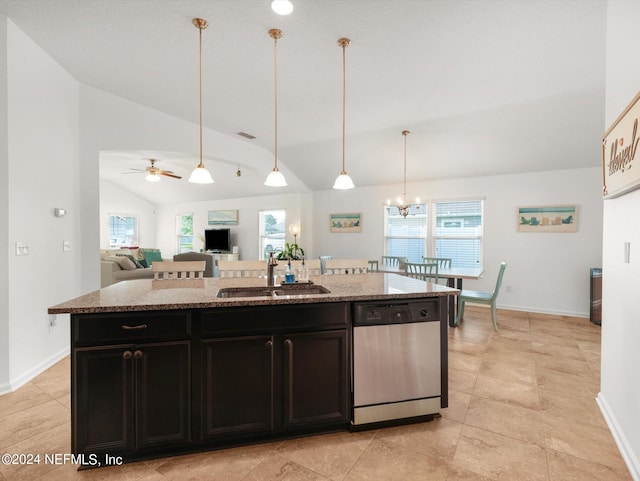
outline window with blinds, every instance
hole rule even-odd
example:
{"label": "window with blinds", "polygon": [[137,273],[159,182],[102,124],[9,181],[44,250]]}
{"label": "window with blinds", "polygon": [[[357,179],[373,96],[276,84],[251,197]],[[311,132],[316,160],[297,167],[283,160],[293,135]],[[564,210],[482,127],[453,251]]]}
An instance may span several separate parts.
{"label": "window with blinds", "polygon": [[123,247],[138,246],[138,231],[137,218],[136,216],[115,214],[108,214],[109,230],[109,245],[110,249]]}
{"label": "window with blinds", "polygon": [[477,267],[482,265],[483,213],[483,200],[467,200],[460,201],[434,202],[434,224],[433,234],[435,250],[435,257],[452,258],[452,267]]}
{"label": "window with blinds", "polygon": [[176,217],[177,250],[178,253],[182,253],[194,251],[193,217],[192,213],[187,214],[178,214]]}
{"label": "window with blinds", "polygon": [[385,255],[407,257],[410,262],[423,262],[422,256],[452,258],[452,267],[477,267],[482,265],[483,213],[483,200],[434,202],[427,204],[415,204],[410,206],[410,213],[406,218],[401,216],[397,207],[391,206],[385,207]]}
{"label": "window with blinds", "polygon": [[408,217],[403,217],[397,208],[393,206],[385,207],[385,255],[407,257],[409,262],[422,262],[422,257],[426,255],[427,219],[427,208],[426,204],[411,204]]}

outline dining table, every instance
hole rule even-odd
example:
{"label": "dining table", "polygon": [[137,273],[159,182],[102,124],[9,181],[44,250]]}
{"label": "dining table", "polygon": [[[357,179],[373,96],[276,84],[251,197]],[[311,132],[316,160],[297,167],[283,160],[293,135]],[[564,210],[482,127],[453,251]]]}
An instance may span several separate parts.
{"label": "dining table", "polygon": [[[447,279],[447,287],[455,288],[462,291],[462,286],[463,280],[477,280],[481,278],[483,274],[483,267],[438,267],[438,278]],[[448,318],[450,327],[457,327],[456,316],[456,306],[457,296],[450,296],[448,304]],[[388,265],[384,264],[380,264],[378,272],[401,274],[399,275],[407,275],[403,265],[397,266]]]}

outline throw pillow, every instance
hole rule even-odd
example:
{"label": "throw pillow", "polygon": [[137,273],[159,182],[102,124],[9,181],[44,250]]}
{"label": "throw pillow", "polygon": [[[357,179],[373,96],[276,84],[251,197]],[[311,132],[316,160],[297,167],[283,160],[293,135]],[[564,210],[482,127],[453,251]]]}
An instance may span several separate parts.
{"label": "throw pillow", "polygon": [[121,257],[125,257],[129,258],[134,264],[136,269],[137,268],[144,268],[144,267],[133,255],[127,254],[116,254],[116,256]]}
{"label": "throw pillow", "polygon": [[144,268],[150,267],[149,266],[148,262],[144,259],[140,259],[139,262],[142,266]]}
{"label": "throw pillow", "polygon": [[158,261],[162,261],[162,256],[160,251],[145,251],[145,259],[150,266],[153,262]]}
{"label": "throw pillow", "polygon": [[120,255],[116,256],[117,262],[121,269],[126,270],[134,270],[137,268],[136,267],[133,261],[126,256]]}

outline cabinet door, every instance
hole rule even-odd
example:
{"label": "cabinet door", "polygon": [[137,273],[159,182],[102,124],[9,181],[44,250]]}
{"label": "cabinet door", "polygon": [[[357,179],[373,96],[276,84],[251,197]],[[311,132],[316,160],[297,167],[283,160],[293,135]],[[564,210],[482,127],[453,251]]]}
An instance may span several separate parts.
{"label": "cabinet door", "polygon": [[75,359],[75,367],[72,379],[72,401],[76,414],[72,420],[72,449],[74,453],[107,453],[132,449],[134,445],[134,420],[133,367],[132,346],[123,345],[76,349],[74,353]]}
{"label": "cabinet door", "polygon": [[283,420],[285,429],[292,429],[300,426],[338,424],[346,423],[348,419],[347,406],[348,385],[347,368],[347,330],[333,330],[320,332],[302,333],[285,335],[283,339],[284,350],[283,357],[283,398],[284,411]]}
{"label": "cabinet door", "polygon": [[182,444],[190,441],[191,397],[190,341],[176,341],[136,346],[133,352],[133,359],[135,366],[136,408],[136,448],[142,448]]}
{"label": "cabinet door", "polygon": [[203,401],[202,414],[204,428],[203,437],[212,438],[272,431],[274,427],[274,344],[273,336],[244,336],[240,337],[206,340],[202,342]]}

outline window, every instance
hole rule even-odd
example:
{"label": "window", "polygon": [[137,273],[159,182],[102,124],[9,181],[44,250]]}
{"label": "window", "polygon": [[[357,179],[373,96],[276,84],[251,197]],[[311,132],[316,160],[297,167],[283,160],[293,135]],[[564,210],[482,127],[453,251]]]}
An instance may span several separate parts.
{"label": "window", "polygon": [[177,253],[191,252],[194,251],[193,232],[193,213],[188,214],[178,214],[176,217],[177,249]]}
{"label": "window", "polygon": [[428,204],[415,204],[410,206],[410,213],[406,218],[401,216],[396,206],[385,207],[385,255],[406,257],[411,262],[422,262],[422,256],[452,258],[452,267],[477,267],[482,265],[483,213],[483,200],[434,202]]}
{"label": "window", "polygon": [[407,258],[409,262],[422,262],[422,257],[426,255],[427,219],[427,204],[411,204],[408,217],[403,217],[395,206],[385,207],[385,255],[394,256],[402,256]]}
{"label": "window", "polygon": [[434,233],[435,257],[452,258],[452,267],[477,267],[482,265],[483,211],[483,200],[470,200],[468,201],[451,201],[434,203]]}
{"label": "window", "polygon": [[138,246],[138,232],[137,217],[129,215],[109,214],[108,218],[109,226],[109,247],[114,248]]}
{"label": "window", "polygon": [[260,235],[259,256],[259,260],[266,260],[269,256],[270,251],[275,254],[284,248],[285,240],[286,210],[270,210],[259,212],[259,231]]}

